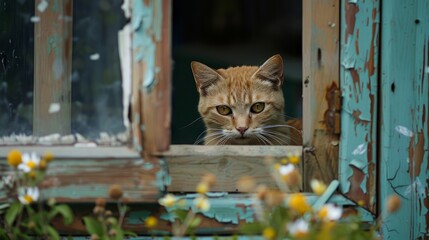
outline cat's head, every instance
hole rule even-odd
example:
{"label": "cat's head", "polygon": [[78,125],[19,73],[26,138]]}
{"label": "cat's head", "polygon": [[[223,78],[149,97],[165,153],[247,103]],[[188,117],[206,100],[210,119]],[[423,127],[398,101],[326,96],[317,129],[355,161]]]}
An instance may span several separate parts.
{"label": "cat's head", "polygon": [[261,67],[251,66],[231,67],[227,69],[221,69],[215,70],[199,62],[192,62],[191,65],[192,70],[200,97],[198,109],[205,123],[207,130],[205,144],[211,145],[228,144],[267,144],[267,134],[272,131],[268,129],[283,123],[284,100],[281,86],[283,82],[283,62],[280,55],[275,55],[267,60]]}

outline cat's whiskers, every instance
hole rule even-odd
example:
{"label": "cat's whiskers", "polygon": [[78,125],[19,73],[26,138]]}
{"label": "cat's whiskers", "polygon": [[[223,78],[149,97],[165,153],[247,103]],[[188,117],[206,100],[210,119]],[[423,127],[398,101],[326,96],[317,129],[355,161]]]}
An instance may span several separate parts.
{"label": "cat's whiskers", "polygon": [[203,117],[202,116],[194,120],[190,123],[180,129],[183,129],[190,126],[191,125],[198,121],[202,119]]}
{"label": "cat's whiskers", "polygon": [[[287,145],[290,143],[286,140],[285,140],[271,132],[264,132],[263,134],[267,137],[272,139],[279,143],[281,145]],[[282,136],[285,137],[287,136]]]}
{"label": "cat's whiskers", "polygon": [[265,133],[270,134],[273,136],[279,137],[281,139],[285,138],[285,139],[289,141],[285,141],[286,145],[288,145],[292,143],[292,142],[296,144],[299,144],[296,141],[296,140],[289,136],[284,133],[280,132],[271,131],[267,130],[264,130]]}
{"label": "cat's whiskers", "polygon": [[[206,136],[204,139],[204,140],[208,140],[210,137],[210,140],[206,142],[205,141],[205,145],[209,145],[209,143],[210,143],[217,140],[222,139],[226,136],[225,135],[221,133],[217,133],[219,134],[214,134]],[[215,145],[217,145],[216,143]]]}
{"label": "cat's whiskers", "polygon": [[263,140],[261,141],[265,144],[263,145],[273,145],[271,141],[268,140],[270,139],[268,139],[263,135],[259,133],[256,133],[255,135],[258,139]]}
{"label": "cat's whiskers", "polygon": [[278,124],[280,125],[267,125],[259,127],[262,129],[266,129],[280,127],[284,127],[289,128],[296,131],[300,134],[302,134],[302,131],[292,126],[288,125],[282,125]]}
{"label": "cat's whiskers", "polygon": [[209,131],[214,131],[214,133],[218,133],[218,134],[222,132],[222,129],[209,128],[205,130],[199,134],[195,142],[194,141],[194,145],[197,144],[201,143],[206,138],[210,135],[212,134],[207,135],[202,138],[200,138],[203,134]]}

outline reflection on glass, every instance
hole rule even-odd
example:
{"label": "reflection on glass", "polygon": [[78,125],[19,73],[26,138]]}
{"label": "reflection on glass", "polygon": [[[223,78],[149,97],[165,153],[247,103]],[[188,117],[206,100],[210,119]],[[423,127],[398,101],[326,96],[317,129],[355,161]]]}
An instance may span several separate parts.
{"label": "reflection on glass", "polygon": [[[42,103],[34,97],[54,93],[45,92],[50,87],[40,86],[36,88],[38,79],[57,73],[45,72],[58,70],[57,66],[48,67],[44,69],[37,69],[36,61],[50,61],[42,58],[36,53],[46,47],[48,54],[55,54],[64,50],[63,59],[67,57],[67,52],[56,44],[54,35],[48,37],[45,42],[35,41],[36,25],[49,34],[58,32],[58,27],[64,19],[72,21],[72,32],[59,34],[66,41],[71,41],[72,54],[68,54],[70,59],[61,63],[71,65],[71,72],[61,80],[67,82],[68,87],[71,94],[69,127],[65,134],[81,135],[88,139],[97,139],[101,136],[121,134],[125,131],[122,115],[123,108],[122,102],[121,73],[118,48],[118,31],[122,28],[126,21],[121,8],[122,1],[116,0],[105,0],[95,1],[73,0],[73,10],[62,9],[68,0],[55,1],[11,0],[0,0],[0,136],[6,136],[23,134],[28,135],[36,134],[34,129],[35,117],[44,118],[35,113],[36,108],[42,106],[47,114],[53,114],[61,111],[62,105],[55,102],[49,103]],[[47,24],[42,18],[51,12],[58,15],[58,21]],[[45,128],[43,133],[55,134]],[[67,12],[73,12],[72,16],[67,16]]]}

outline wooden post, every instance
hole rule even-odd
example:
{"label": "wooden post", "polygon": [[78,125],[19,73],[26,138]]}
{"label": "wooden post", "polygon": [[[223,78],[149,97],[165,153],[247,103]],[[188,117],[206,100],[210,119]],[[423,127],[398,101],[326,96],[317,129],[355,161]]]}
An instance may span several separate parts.
{"label": "wooden post", "polygon": [[339,130],[339,120],[338,97],[339,83],[339,29],[340,9],[339,0],[331,0],[309,1],[303,1],[303,93],[304,97],[303,102],[303,143],[305,148],[304,153],[304,191],[311,191],[309,184],[312,178],[322,180],[328,183],[332,180],[337,178],[338,160]]}
{"label": "wooden post", "polygon": [[[136,138],[135,145],[138,150],[142,150],[149,156],[151,153],[168,150],[170,142],[171,84],[171,0],[164,0],[160,1],[154,0],[135,0],[133,3],[132,16],[134,61],[133,74],[133,91],[132,95],[133,113],[133,121],[138,121],[137,125],[134,123],[133,134]],[[143,134],[138,132],[143,130]]]}
{"label": "wooden post", "polygon": [[385,216],[382,227],[383,239],[427,239],[429,230],[429,179],[428,175],[429,163],[428,147],[429,143],[429,129],[428,125],[429,111],[429,70],[428,66],[429,58],[429,2],[425,0],[406,1],[398,0],[392,0],[387,4],[383,4],[381,23],[382,28],[381,41],[381,96],[380,161],[379,171],[380,189],[379,193],[381,212],[385,210],[387,198],[392,195],[398,195],[401,200],[401,207],[398,212]]}
{"label": "wooden post", "polygon": [[341,82],[342,102],[341,125],[340,156],[340,190],[351,199],[362,204],[375,213],[376,205],[376,191],[377,183],[376,179],[377,137],[378,84],[379,76],[378,72],[379,34],[380,4],[379,0],[351,2],[347,0],[342,0],[341,6]]}
{"label": "wooden post", "polygon": [[72,49],[72,0],[59,0],[54,3],[51,1],[36,1],[35,15],[38,20],[35,24],[35,43],[34,62],[35,66],[34,83],[34,87],[33,134],[39,136],[53,133],[68,134],[71,130],[71,83]]}

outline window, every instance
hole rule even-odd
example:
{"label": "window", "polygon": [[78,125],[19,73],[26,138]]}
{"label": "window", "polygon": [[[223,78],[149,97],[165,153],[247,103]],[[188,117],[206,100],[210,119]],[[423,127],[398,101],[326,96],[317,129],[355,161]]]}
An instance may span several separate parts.
{"label": "window", "polygon": [[55,143],[70,145],[80,142],[93,141],[99,144],[114,145],[123,145],[127,140],[126,132],[127,116],[123,114],[127,98],[121,90],[126,81],[122,81],[118,40],[117,33],[125,24],[126,20],[119,1],[101,1],[97,2],[73,1],[50,2],[44,0],[35,2],[25,1],[3,1],[2,42],[1,56],[2,68],[0,76],[2,94],[0,98],[2,113],[0,120],[0,135],[5,137],[0,140],[6,144],[35,144],[38,140],[30,136],[52,136],[40,139],[39,143]]}
{"label": "window", "polygon": [[[303,151],[304,192],[309,190],[309,179],[316,178],[329,182],[340,174],[341,187],[354,202],[364,199],[364,206],[371,210],[375,209],[375,169],[369,169],[365,174],[365,167],[350,159],[350,148],[356,148],[365,142],[367,155],[360,154],[358,160],[372,164],[375,159],[374,133],[370,129],[374,127],[375,119],[370,119],[363,128],[358,122],[359,114],[353,118],[341,114],[344,102],[344,88],[352,87],[351,82],[339,79],[364,75],[355,69],[353,64],[349,65],[348,56],[344,50],[346,46],[357,46],[349,42],[357,34],[351,25],[339,24],[347,19],[341,12],[354,15],[358,20],[366,19],[368,15],[356,15],[355,3],[347,3],[345,8],[340,8],[339,0],[303,1],[303,92],[304,146],[260,146],[256,147],[230,146],[223,147],[211,146],[171,145],[171,125],[172,33],[171,16],[172,4],[170,0],[157,1],[124,1],[125,18],[118,12],[116,17],[102,16],[103,9],[120,9],[114,1],[81,2],[101,9],[100,17],[109,24],[111,20],[115,24],[110,33],[120,29],[118,54],[114,54],[113,43],[107,42],[106,47],[93,50],[83,46],[80,53],[85,56],[81,63],[77,62],[76,68],[91,69],[86,75],[99,74],[102,79],[119,78],[117,56],[121,56],[123,80],[130,79],[130,88],[125,87],[122,92],[115,92],[116,105],[127,94],[131,95],[129,106],[120,104],[114,107],[114,112],[101,114],[114,114],[116,119],[124,119],[124,126],[114,127],[116,134],[129,126],[130,142],[132,149],[107,147],[85,148],[50,147],[59,158],[56,172],[52,172],[52,177],[46,187],[49,193],[65,201],[78,202],[87,202],[106,193],[107,186],[115,182],[124,185],[126,196],[132,202],[155,201],[159,193],[171,181],[168,191],[193,192],[195,184],[205,171],[211,171],[220,176],[221,184],[216,190],[235,192],[234,182],[241,175],[253,174],[261,181],[267,181],[268,173],[261,168],[262,156],[271,155],[280,158],[290,152]],[[368,56],[361,51],[369,45],[357,45],[360,51],[353,53],[363,58],[356,57],[354,64],[362,64],[372,57],[371,64],[376,63],[374,48]],[[39,24],[41,16],[33,18],[31,13],[39,11],[49,1],[41,0],[34,6],[28,3],[29,18]],[[91,68],[91,64],[98,64],[104,56],[102,49],[113,59],[114,67]],[[357,147],[346,142],[341,153],[339,144],[340,134],[357,143]],[[352,127],[362,127],[362,131],[370,134],[357,137],[359,141],[351,134]],[[356,95],[368,99],[368,95],[351,91],[345,98],[351,102]],[[83,31],[88,31],[86,35],[91,35],[91,18],[83,23]],[[63,70],[67,69],[72,79],[71,86],[73,90],[73,66],[65,64]],[[120,90],[118,83],[112,83],[111,88],[102,89],[106,92]],[[51,39],[45,47],[55,52],[55,39]],[[377,8],[376,3],[359,3],[367,9]],[[59,1],[65,9],[71,12],[70,1]],[[43,104],[54,112],[59,106],[49,102]],[[359,28],[365,31],[377,41],[376,32],[371,32],[369,28]],[[34,79],[29,72],[19,72],[27,79]],[[371,18],[371,27],[377,28],[377,18]],[[69,26],[65,18],[61,30],[65,32]],[[14,56],[12,51],[2,53],[3,61],[6,56]],[[354,102],[352,110],[360,107],[363,102]],[[5,154],[11,147],[0,147],[1,153]],[[12,6],[19,7],[22,1],[12,1]],[[50,1],[45,11],[55,10]],[[376,76],[363,80],[362,85],[372,81]],[[36,53],[42,49],[35,49],[34,64],[38,64]],[[75,96],[83,99],[93,97],[91,91],[91,96]],[[73,8],[77,8],[79,1],[74,1]],[[85,78],[79,72],[74,77]],[[365,109],[374,114],[375,108]],[[23,131],[30,131],[27,123]],[[60,170],[60,166],[67,166],[67,170]],[[49,75],[55,76],[55,71],[50,71]],[[76,88],[86,90],[84,85]],[[376,99],[370,102],[376,106]],[[93,114],[97,110],[87,110]],[[343,128],[350,132],[340,132]],[[26,98],[27,105],[32,102]],[[347,200],[345,204],[354,204]],[[97,136],[89,134],[89,138]],[[348,160],[338,162],[342,158]]]}

